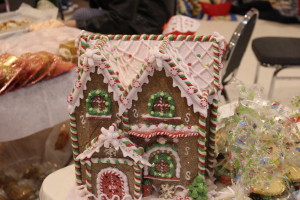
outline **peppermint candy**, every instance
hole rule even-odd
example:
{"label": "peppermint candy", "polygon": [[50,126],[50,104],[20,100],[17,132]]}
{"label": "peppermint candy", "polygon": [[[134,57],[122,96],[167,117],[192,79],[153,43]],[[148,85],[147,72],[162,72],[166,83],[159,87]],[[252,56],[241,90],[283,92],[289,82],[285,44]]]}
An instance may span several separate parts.
{"label": "peppermint candy", "polygon": [[73,96],[74,95],[70,94],[67,96],[67,101],[68,103],[72,103],[73,101]]}
{"label": "peppermint candy", "polygon": [[110,78],[109,83],[110,86],[114,86],[116,83],[117,82],[113,79],[111,79]]}
{"label": "peppermint candy", "polygon": [[133,87],[135,88],[139,88],[141,85],[139,81],[135,80],[133,83]]}
{"label": "peppermint candy", "polygon": [[80,72],[80,68],[78,67],[76,67],[75,70],[76,73],[79,73]]}
{"label": "peppermint candy", "polygon": [[78,79],[75,83],[75,87],[78,88],[80,88],[82,86],[82,82],[79,80]]}
{"label": "peppermint candy", "polygon": [[129,99],[125,97],[123,97],[122,96],[121,101],[124,105],[128,105],[129,103]]}
{"label": "peppermint candy", "polygon": [[85,72],[88,72],[90,69],[91,68],[87,65],[86,64],[83,68],[84,73]]}
{"label": "peppermint candy", "polygon": [[170,71],[171,75],[173,76],[177,76],[179,73],[177,69],[176,68],[172,68]]}
{"label": "peppermint candy", "polygon": [[193,87],[189,87],[191,88],[188,88],[187,92],[190,96],[191,95],[195,93],[195,91]]}
{"label": "peppermint candy", "polygon": [[102,62],[98,65],[98,67],[99,69],[104,70],[106,67],[106,63]]}
{"label": "peppermint candy", "polygon": [[206,99],[201,99],[200,102],[200,106],[207,109],[208,107],[208,103]]}
{"label": "peppermint candy", "polygon": [[153,66],[150,64],[146,66],[146,71],[149,73],[153,72],[154,70]]}

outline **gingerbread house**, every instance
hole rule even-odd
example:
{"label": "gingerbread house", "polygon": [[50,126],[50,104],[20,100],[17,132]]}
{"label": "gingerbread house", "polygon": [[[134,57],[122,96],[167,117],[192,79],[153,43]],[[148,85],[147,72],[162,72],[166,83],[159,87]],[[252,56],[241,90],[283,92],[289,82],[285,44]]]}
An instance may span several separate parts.
{"label": "gingerbread house", "polygon": [[205,175],[205,170],[212,170],[214,158],[215,132],[217,114],[218,94],[222,87],[220,78],[221,60],[224,46],[223,37],[217,33],[208,36],[174,35],[92,35],[82,34],[79,40],[78,78],[72,91],[68,98],[71,123],[71,132],[76,171],[77,184],[86,186],[87,191],[96,199],[142,199],[142,183],[146,182],[156,188],[167,185],[179,186],[187,189],[196,177]]}

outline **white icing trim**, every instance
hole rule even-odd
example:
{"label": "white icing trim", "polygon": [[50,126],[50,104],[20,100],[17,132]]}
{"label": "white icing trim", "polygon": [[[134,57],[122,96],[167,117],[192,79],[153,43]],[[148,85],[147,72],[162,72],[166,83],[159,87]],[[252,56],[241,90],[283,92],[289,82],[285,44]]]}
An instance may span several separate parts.
{"label": "white icing trim", "polygon": [[[180,171],[181,167],[180,160],[178,153],[172,149],[168,147],[156,147],[150,150],[145,153],[144,158],[148,161],[151,154],[152,153],[156,151],[167,152],[167,153],[171,153],[171,155],[175,158],[176,162],[176,177],[179,178],[180,178]],[[144,175],[149,175],[149,170],[148,166],[145,166],[144,169]],[[149,166],[151,166],[150,164]]]}
{"label": "white icing trim", "polygon": [[180,178],[175,177],[177,178],[167,178],[157,177],[149,175],[144,175],[144,178],[153,179],[153,180],[168,181],[176,181],[176,182],[180,181]]}
{"label": "white icing trim", "polygon": [[[154,74],[155,67],[154,70],[151,72],[150,73],[146,70],[144,70],[142,75],[141,76],[138,80],[141,86],[139,88],[135,88],[133,87],[129,92],[127,96],[127,97],[129,100],[129,101],[128,105],[120,104],[119,107],[119,115],[122,115],[126,110],[130,109],[132,105],[132,101],[135,100],[135,101],[138,100],[138,92],[142,92],[142,87],[145,83],[149,83],[149,78],[147,77],[151,76],[151,78]],[[152,66],[154,67],[153,63]]]}
{"label": "white icing trim", "polygon": [[[112,79],[113,78],[108,71],[108,69],[107,68],[103,69],[102,69],[98,67],[97,74],[102,74],[104,77],[104,84],[105,82],[108,86],[108,91],[111,93],[113,93],[113,99],[119,103],[119,105],[121,104],[120,100],[120,96],[122,96],[122,92],[119,89],[117,85],[118,84],[113,85],[113,86],[109,84],[108,85],[108,80]],[[107,62],[108,61],[104,62],[107,63]]]}
{"label": "white icing trim", "polygon": [[[126,164],[130,166],[133,166],[134,164],[132,160],[120,158],[91,158],[91,162],[95,164],[107,163],[112,164]],[[120,163],[116,163],[117,160]],[[107,161],[109,160],[110,162]],[[99,162],[100,161],[102,162]]]}
{"label": "white icing trim", "polygon": [[[115,168],[107,167],[109,168],[102,169],[97,175],[97,181],[96,179],[97,186],[97,190],[98,198],[101,199],[103,193],[100,191],[104,191],[103,190],[100,177],[101,177],[101,175],[107,172],[111,172],[111,171],[118,174],[121,179],[123,183],[122,197],[123,196],[125,196],[121,199],[125,199],[126,195],[128,198],[128,195],[131,196],[129,193],[129,189],[127,177],[123,172]],[[114,199],[114,195],[112,199]],[[107,197],[105,194],[104,195]],[[120,200],[120,197],[119,198]]]}
{"label": "white icing trim", "polygon": [[89,119],[111,119],[112,115],[91,115],[87,113],[86,114],[86,118]]}
{"label": "white icing trim", "polygon": [[[177,125],[175,129],[174,130],[173,124],[170,124],[161,123],[157,124],[153,124],[149,126],[146,125],[148,124],[142,124],[132,125],[131,128],[132,131],[148,132],[159,131],[167,131],[171,133],[181,132],[194,133],[198,133],[200,132],[198,126],[186,126]],[[198,129],[196,128],[197,127],[198,127]]]}
{"label": "white icing trim", "polygon": [[171,117],[169,118],[155,117],[148,114],[143,114],[142,117],[142,119],[147,120],[153,120],[164,121],[168,121],[181,120],[181,117]]}
{"label": "white icing trim", "polygon": [[[150,165],[150,164],[147,160],[143,159],[143,157],[135,152],[137,148],[135,144],[125,136],[121,135],[115,130],[115,126],[110,126],[108,130],[103,127],[101,129],[101,133],[98,137],[94,139],[89,147],[85,149],[85,151],[78,155],[75,160],[80,160],[84,162],[83,160],[87,158],[91,158],[91,157],[95,152],[99,152],[101,147],[109,148],[110,145],[114,147],[116,150],[121,149],[122,153],[124,157],[129,157],[134,160],[135,163],[141,162],[144,165]],[[129,142],[135,145],[128,147],[123,143],[125,142]]]}
{"label": "white icing trim", "polygon": [[[197,88],[198,90],[198,92],[193,94],[188,94],[189,88],[191,87],[189,87],[184,83],[183,82],[179,76],[171,76],[173,80],[173,87],[178,87],[181,92],[181,97],[182,97],[186,98],[188,106],[194,105],[193,106],[193,110],[195,113],[197,112],[201,114],[206,117],[207,117],[207,108],[204,108],[200,106],[200,100],[198,96],[196,95],[200,94],[202,96],[204,95],[201,93],[201,89]],[[170,76],[171,70],[172,69],[169,64],[165,61],[163,63],[166,75],[166,76]],[[191,80],[188,79],[186,80],[191,82]]]}
{"label": "white icing trim", "polygon": [[130,135],[133,135],[138,137],[149,138],[160,135],[165,135],[172,138],[177,138],[186,137],[197,136],[200,134],[198,133],[180,133],[164,131],[153,131],[148,133],[142,132],[130,131],[126,132]]}
{"label": "white icing trim", "polygon": [[[208,102],[211,103],[213,99],[219,99],[218,93],[210,95],[211,92],[216,91],[214,84],[214,75],[213,73],[214,67],[211,63],[214,59],[212,56],[215,51],[210,49],[213,42],[209,41],[210,44],[208,48],[203,47],[200,42],[190,41],[181,41],[177,40],[168,42],[167,38],[160,42],[155,40],[155,42],[148,41],[147,52],[146,54],[149,58],[150,62],[153,66],[157,66],[155,70],[160,70],[164,68],[167,76],[172,76],[173,80],[173,86],[179,88],[181,92],[181,97],[185,97],[189,106],[193,105],[194,112],[198,112],[207,117],[207,107],[202,107],[199,98],[197,94],[202,96],[202,90],[207,90],[209,94],[208,97]],[[209,81],[204,76],[203,80],[206,82],[207,86],[202,86],[196,81],[195,77],[188,73],[190,67],[187,67],[184,59],[188,54],[183,55],[184,52],[179,52],[176,48],[175,44],[194,44],[186,47],[190,50],[188,50],[188,53],[193,53],[195,47],[201,47],[204,54],[209,56],[211,58],[209,70],[205,68],[203,61],[195,58],[194,64],[199,61],[202,68],[210,73]],[[113,78],[109,73],[107,68],[103,69],[98,69],[98,74],[102,73],[104,77],[104,83],[107,83],[109,92],[113,92],[113,99],[119,103],[119,115],[121,115],[132,106],[132,101],[137,99],[137,93],[142,91],[142,85],[149,82],[148,75],[153,76],[153,71],[144,70],[142,75],[139,79],[140,87],[133,87],[126,98],[122,97],[122,91],[118,88],[118,84],[109,85],[107,81]],[[81,87],[75,89],[73,94],[69,98],[71,102],[68,108],[70,114],[74,112],[75,107],[79,106],[79,99],[83,98],[83,90],[85,90],[87,81],[90,80],[90,73],[95,71],[95,67],[91,67],[93,68],[81,74],[80,81]],[[95,40],[87,39],[87,41],[90,45],[90,49],[87,49],[83,55],[84,59],[84,62],[90,66],[93,66],[99,61],[100,57],[97,55],[91,54],[95,51],[105,53],[105,49],[93,49],[95,44]],[[171,68],[165,60],[171,58],[173,62],[178,66],[175,67],[180,69],[182,74],[186,76],[187,80],[183,81],[179,76],[171,72]],[[214,33],[213,37],[220,43],[219,48],[222,48],[224,38],[217,33]],[[183,82],[190,81],[198,92],[192,94],[190,93],[193,89],[188,86]],[[105,44],[106,42],[111,43],[108,39],[109,38],[104,36],[99,38],[96,42],[99,41]],[[125,43],[136,42],[138,41],[125,41],[116,39],[111,41],[118,41],[118,44]],[[113,67],[113,63],[106,59],[105,63],[109,64],[112,70],[116,71]],[[183,62],[176,61],[176,57],[183,57]],[[158,48],[163,48],[166,53],[161,53]],[[137,44],[139,45],[145,41],[142,39]],[[221,62],[221,55],[218,61]],[[82,50],[80,45],[79,51]],[[127,87],[123,86],[126,91]],[[158,45],[152,45],[158,43]]]}

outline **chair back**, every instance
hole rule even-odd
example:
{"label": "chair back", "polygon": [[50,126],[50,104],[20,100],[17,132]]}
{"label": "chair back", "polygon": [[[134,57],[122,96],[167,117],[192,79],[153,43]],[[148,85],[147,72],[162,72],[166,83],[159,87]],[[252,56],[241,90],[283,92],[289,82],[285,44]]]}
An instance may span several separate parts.
{"label": "chair back", "polygon": [[[258,10],[257,10],[253,8],[245,14],[244,19],[243,19],[235,30],[225,51],[223,61],[225,74],[223,76],[223,85],[226,85],[231,79],[235,74],[239,66],[246,49],[252,34],[256,21],[258,17]],[[225,80],[230,76],[231,76],[229,80]]]}

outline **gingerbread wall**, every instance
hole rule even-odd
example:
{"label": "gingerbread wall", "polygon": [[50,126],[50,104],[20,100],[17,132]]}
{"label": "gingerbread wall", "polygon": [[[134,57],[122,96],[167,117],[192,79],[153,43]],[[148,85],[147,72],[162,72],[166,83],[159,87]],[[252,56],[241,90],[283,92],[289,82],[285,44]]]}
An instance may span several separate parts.
{"label": "gingerbread wall", "polygon": [[[166,77],[164,68],[162,71],[155,71],[153,76],[149,78],[149,83],[142,86],[142,92],[138,92],[138,100],[132,102],[132,108],[128,111],[129,119],[129,124],[148,123],[155,124],[160,122],[171,124],[198,125],[198,114],[194,113],[192,106],[188,106],[185,98],[181,97],[181,92],[177,87],[173,87],[173,79],[170,77]],[[150,96],[159,92],[166,92],[170,94],[175,102],[175,117],[181,117],[181,121],[166,121],[164,122],[160,120],[145,120],[141,118],[141,114],[149,114],[148,109],[148,103]]]}
{"label": "gingerbread wall", "polygon": [[[138,93],[138,101],[133,101],[132,108],[128,111],[129,117],[129,121],[130,125],[144,123],[155,124],[162,123],[178,125],[182,124],[187,125],[199,125],[199,114],[194,112],[192,106],[188,106],[185,98],[181,97],[181,92],[178,87],[173,87],[173,79],[170,77],[166,77],[164,69],[161,71],[155,71],[153,76],[149,78],[149,83],[142,86],[142,92]],[[153,183],[158,187],[163,183],[175,184],[175,185],[179,184],[186,187],[191,184],[194,179],[198,174],[198,168],[197,137],[195,136],[193,137],[179,138],[179,141],[177,143],[178,149],[177,151],[179,155],[180,159],[181,168],[180,177],[180,181],[176,182],[177,181],[165,181],[153,180]],[[148,104],[150,96],[159,92],[166,92],[171,95],[175,103],[175,117],[181,117],[181,121],[146,120],[142,118],[142,114],[149,114],[148,108]],[[136,144],[143,147],[146,150],[147,145],[156,142],[157,136],[151,138],[148,142],[143,138],[138,137],[134,136],[130,136],[130,139]],[[173,142],[173,139],[168,137],[168,142]]]}
{"label": "gingerbread wall", "polygon": [[[160,184],[165,183],[166,183],[185,186],[186,187],[190,185],[194,179],[198,174],[198,164],[197,143],[197,136],[192,136],[194,137],[179,138],[179,140],[176,144],[178,148],[177,147],[177,152],[179,156],[180,160],[181,169],[180,172],[180,181],[167,181],[153,180],[151,179],[155,186],[159,188]],[[146,150],[146,147],[150,144],[155,142],[158,137],[156,136],[151,138],[150,142],[146,142],[144,138],[137,137],[133,136],[130,136],[130,139],[140,146],[143,146]],[[167,140],[168,143],[172,143],[173,139],[168,137]]]}
{"label": "gingerbread wall", "polygon": [[[83,91],[84,98],[80,99],[80,106],[76,107],[75,112],[77,128],[79,145],[79,150],[81,154],[85,149],[85,145],[100,134],[100,130],[102,126],[108,129],[112,124],[113,123],[117,121],[117,119],[116,115],[118,112],[118,104],[113,99],[113,94],[108,92],[108,85],[103,82],[104,78],[102,74],[98,75],[97,73],[91,73],[91,81],[88,81],[86,85],[87,89]],[[112,103],[111,110],[111,115],[112,115],[111,119],[87,119],[85,115],[86,115],[87,111],[86,110],[86,100],[89,93],[90,92],[99,89],[104,91],[108,94],[111,99]]]}

